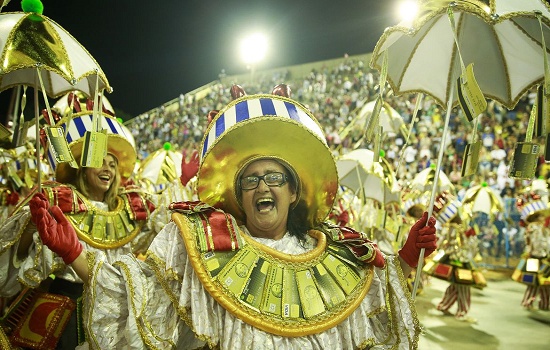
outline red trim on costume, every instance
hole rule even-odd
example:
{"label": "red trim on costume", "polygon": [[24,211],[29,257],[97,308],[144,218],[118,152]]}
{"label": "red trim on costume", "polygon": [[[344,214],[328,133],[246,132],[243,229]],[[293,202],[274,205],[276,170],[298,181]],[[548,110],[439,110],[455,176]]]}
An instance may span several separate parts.
{"label": "red trim on costume", "polygon": [[137,192],[125,192],[124,195],[126,195],[129,204],[135,220],[147,220],[149,214],[155,210],[154,205],[148,200],[143,197],[141,193]]}
{"label": "red trim on costume", "polygon": [[170,210],[182,213],[200,213],[206,244],[206,251],[231,251],[239,249],[237,238],[237,229],[228,215],[206,204],[199,201],[195,201],[193,202],[177,202],[170,204]]}

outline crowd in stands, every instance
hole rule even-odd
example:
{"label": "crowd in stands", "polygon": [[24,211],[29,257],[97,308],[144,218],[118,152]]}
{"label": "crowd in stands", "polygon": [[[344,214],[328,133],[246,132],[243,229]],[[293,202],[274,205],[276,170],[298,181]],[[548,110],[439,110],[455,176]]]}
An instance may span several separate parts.
{"label": "crowd in stands", "polygon": [[[194,95],[182,95],[177,101],[138,116],[126,124],[133,133],[139,149],[138,157],[143,159],[150,153],[161,148],[165,142],[171,142],[173,149],[197,149],[207,125],[208,111],[221,109],[228,101],[231,84],[240,84],[248,94],[269,92],[278,83],[287,83],[292,89],[292,98],[306,105],[324,128],[327,140],[336,157],[354,148],[372,148],[372,143],[368,144],[362,139],[361,126],[356,115],[364,104],[375,99],[378,94],[378,71],[370,69],[366,61],[351,56],[335,65],[328,64],[320,69],[313,69],[304,76],[293,76],[285,68],[269,74],[257,72],[253,80],[224,82],[220,81],[211,83],[201,99]],[[449,126],[441,169],[454,184],[459,198],[472,186],[484,182],[501,194],[506,205],[505,216],[517,232],[519,216],[514,204],[516,195],[531,181],[513,179],[508,176],[508,168],[517,142],[524,141],[535,92],[529,92],[521,99],[513,110],[508,110],[494,101],[488,101],[488,108],[477,124],[477,135],[473,130],[475,123],[468,122],[458,106],[450,112]],[[408,138],[402,133],[389,133],[384,136],[381,146],[386,158],[392,163],[401,186],[406,186],[416,173],[436,162],[441,148],[446,115],[444,109],[435,103],[429,96],[425,96]],[[394,95],[388,87],[384,100],[400,114],[409,131],[413,116],[417,94]],[[464,152],[467,144],[472,142],[474,134],[482,143],[477,174],[466,177],[461,176]],[[542,159],[535,176],[547,178],[547,169]],[[359,123],[358,128],[342,137],[340,132],[351,123]],[[519,245],[517,251],[521,253]]]}

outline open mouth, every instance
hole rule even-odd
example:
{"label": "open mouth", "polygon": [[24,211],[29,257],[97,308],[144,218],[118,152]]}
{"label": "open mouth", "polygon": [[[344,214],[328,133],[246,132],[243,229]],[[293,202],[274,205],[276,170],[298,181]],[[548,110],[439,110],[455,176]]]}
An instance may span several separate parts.
{"label": "open mouth", "polygon": [[112,176],[106,175],[99,175],[98,177],[101,181],[109,183],[108,182],[110,181],[111,177]]}
{"label": "open mouth", "polygon": [[275,207],[275,203],[273,199],[271,198],[260,198],[256,203],[257,210],[260,212],[266,212],[271,210]]}

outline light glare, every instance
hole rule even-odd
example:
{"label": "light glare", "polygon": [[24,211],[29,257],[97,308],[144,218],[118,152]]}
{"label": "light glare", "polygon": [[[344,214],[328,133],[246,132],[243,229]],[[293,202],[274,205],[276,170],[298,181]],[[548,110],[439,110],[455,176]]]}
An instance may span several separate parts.
{"label": "light glare", "polygon": [[401,21],[405,22],[412,23],[416,17],[418,13],[418,5],[416,1],[411,0],[407,0],[400,3],[399,8],[399,16]]}
{"label": "light glare", "polygon": [[256,33],[242,40],[240,48],[241,56],[244,62],[248,64],[252,64],[256,63],[260,61],[264,58],[267,51],[267,39],[262,34]]}

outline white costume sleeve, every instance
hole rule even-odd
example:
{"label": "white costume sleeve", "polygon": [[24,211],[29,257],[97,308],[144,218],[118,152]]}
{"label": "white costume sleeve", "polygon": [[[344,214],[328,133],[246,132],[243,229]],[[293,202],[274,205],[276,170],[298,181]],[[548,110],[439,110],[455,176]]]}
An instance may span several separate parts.
{"label": "white costume sleeve", "polygon": [[417,347],[420,328],[410,293],[396,256],[388,256],[385,269],[375,268],[373,282],[364,300],[344,321],[334,327],[316,334],[300,337],[286,337],[270,334],[245,323],[227,311],[204,289],[189,260],[182,237],[176,224],[171,221],[156,237],[152,244],[146,261],[140,261],[129,255],[110,266],[101,254],[89,255],[90,283],[85,292],[84,318],[91,349],[123,348],[142,349],[193,349],[206,345],[217,346],[221,349],[339,349],[362,348],[372,346],[377,349],[404,349]]}

